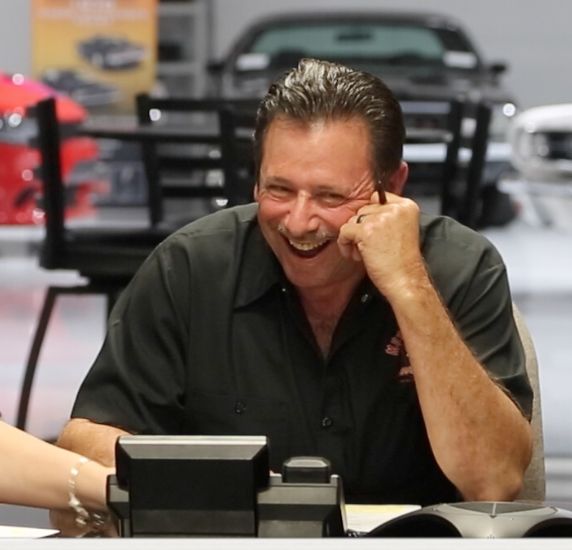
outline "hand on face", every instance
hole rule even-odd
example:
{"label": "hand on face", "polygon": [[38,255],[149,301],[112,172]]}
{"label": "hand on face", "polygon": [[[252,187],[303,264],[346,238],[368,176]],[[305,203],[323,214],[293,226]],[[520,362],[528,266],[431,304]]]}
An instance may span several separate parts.
{"label": "hand on face", "polygon": [[362,207],[340,229],[338,245],[343,256],[363,263],[370,279],[383,294],[388,296],[418,274],[420,269],[424,272],[424,262],[420,251],[419,232],[419,209],[417,204],[411,200],[388,192],[385,193],[386,203],[380,204],[379,195],[376,191],[371,197],[369,204]]}

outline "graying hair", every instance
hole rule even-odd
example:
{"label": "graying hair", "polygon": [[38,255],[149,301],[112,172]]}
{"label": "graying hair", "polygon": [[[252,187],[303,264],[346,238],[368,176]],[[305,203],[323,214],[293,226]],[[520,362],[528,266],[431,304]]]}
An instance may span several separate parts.
{"label": "graying hair", "polygon": [[302,59],[296,68],[291,69],[270,86],[258,109],[254,138],[254,156],[257,181],[262,160],[264,139],[271,122],[277,118],[286,118],[309,124],[317,121],[361,119],[366,123],[371,137],[372,171],[376,181],[383,183],[384,179],[398,168],[402,159],[405,130],[401,108],[394,95],[381,79],[366,72],[355,70],[339,64],[313,59]]}

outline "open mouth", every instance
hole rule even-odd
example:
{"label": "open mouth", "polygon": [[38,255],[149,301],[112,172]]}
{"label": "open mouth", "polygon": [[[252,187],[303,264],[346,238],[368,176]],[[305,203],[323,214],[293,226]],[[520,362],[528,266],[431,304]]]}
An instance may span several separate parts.
{"label": "open mouth", "polygon": [[332,241],[328,239],[320,242],[313,242],[295,241],[284,237],[284,239],[288,245],[289,249],[297,256],[303,258],[312,258],[316,256],[322,252]]}

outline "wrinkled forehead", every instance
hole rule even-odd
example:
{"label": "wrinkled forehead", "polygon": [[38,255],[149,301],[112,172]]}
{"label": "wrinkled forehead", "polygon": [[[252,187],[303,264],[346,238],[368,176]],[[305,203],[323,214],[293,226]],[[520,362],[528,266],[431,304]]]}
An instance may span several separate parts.
{"label": "wrinkled forehead", "polygon": [[368,145],[372,154],[372,166],[373,164],[373,140],[369,126],[364,118],[358,115],[348,115],[330,116],[326,117],[322,116],[309,119],[305,118],[299,118],[285,114],[280,114],[273,118],[269,123],[262,137],[261,148],[261,164],[264,157],[264,149],[269,133],[272,131],[274,139],[278,130],[299,130],[304,131],[321,130],[336,126],[347,125],[348,132],[354,131],[356,127],[365,130],[363,134],[368,141]]}

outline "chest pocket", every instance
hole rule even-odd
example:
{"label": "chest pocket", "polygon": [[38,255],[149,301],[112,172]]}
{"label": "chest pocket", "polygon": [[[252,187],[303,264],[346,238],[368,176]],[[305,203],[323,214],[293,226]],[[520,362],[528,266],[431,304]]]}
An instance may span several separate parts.
{"label": "chest pocket", "polygon": [[289,455],[289,449],[291,445],[291,434],[290,417],[287,403],[273,400],[268,400],[257,397],[224,395],[194,391],[188,397],[186,420],[184,426],[185,432],[192,435],[253,435],[268,436],[269,442],[271,468],[276,471],[280,471],[282,463]]}

